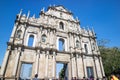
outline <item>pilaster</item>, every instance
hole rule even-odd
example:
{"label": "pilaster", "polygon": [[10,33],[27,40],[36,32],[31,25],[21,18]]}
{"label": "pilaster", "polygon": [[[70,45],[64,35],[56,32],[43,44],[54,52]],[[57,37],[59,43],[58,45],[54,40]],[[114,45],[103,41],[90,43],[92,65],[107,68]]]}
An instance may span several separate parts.
{"label": "pilaster", "polygon": [[[92,49],[93,44],[92,44],[91,40],[92,42],[91,38],[89,38],[91,50],[93,56],[92,59],[93,57],[94,67],[95,71],[93,72],[95,72],[94,77],[97,78],[98,78],[98,72],[96,64],[96,56],[93,55],[95,54],[94,51]],[[95,75],[96,75],[96,76],[95,77]]]}
{"label": "pilaster", "polygon": [[13,69],[12,76],[14,76],[14,77],[18,74],[16,74],[19,61],[20,56],[21,48],[17,49],[16,47],[15,49],[15,53],[13,54],[16,54],[15,59],[14,68]]}
{"label": "pilaster", "polygon": [[45,72],[45,78],[48,78],[48,67],[49,63],[48,63],[49,51],[46,51],[46,61],[45,65],[46,63]]}
{"label": "pilaster", "polygon": [[82,79],[84,75],[83,67],[82,58],[78,53],[77,56],[77,69],[78,73],[77,71],[78,76],[77,74],[78,78],[78,79]]}
{"label": "pilaster", "polygon": [[40,51],[41,50],[37,50],[35,62],[35,74],[38,74],[39,68],[39,59],[40,53],[39,55]]}
{"label": "pilaster", "polygon": [[57,31],[53,30],[53,47],[55,50],[57,46],[56,45],[57,40],[56,36],[56,32]]}
{"label": "pilaster", "polygon": [[72,54],[71,60],[72,62],[72,76],[73,78],[76,77],[76,60],[74,55]]}
{"label": "pilaster", "polygon": [[104,70],[102,62],[102,58],[100,57],[99,56],[99,61],[100,63],[102,76],[105,76]]}
{"label": "pilaster", "polygon": [[53,45],[53,34],[54,36],[52,29],[50,32],[51,39],[50,37],[50,44]]}
{"label": "pilaster", "polygon": [[55,62],[56,57],[56,53],[54,51],[53,54],[53,72],[52,76],[54,80],[56,76],[55,74],[56,70],[56,66],[55,68],[56,64],[56,60]]}
{"label": "pilaster", "polygon": [[8,46],[7,50],[5,54],[1,68],[0,72],[0,76],[3,77],[6,70],[5,70],[7,66],[9,55],[11,50],[11,46]]}

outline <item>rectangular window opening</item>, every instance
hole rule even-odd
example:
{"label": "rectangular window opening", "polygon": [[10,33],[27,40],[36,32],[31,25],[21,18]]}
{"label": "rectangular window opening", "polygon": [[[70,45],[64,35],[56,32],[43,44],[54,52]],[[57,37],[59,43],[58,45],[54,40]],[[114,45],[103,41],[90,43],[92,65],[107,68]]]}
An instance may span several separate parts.
{"label": "rectangular window opening", "polygon": [[93,77],[94,77],[93,68],[94,67],[87,67],[87,76],[88,78]]}
{"label": "rectangular window opening", "polygon": [[32,64],[28,63],[22,63],[20,73],[20,79],[18,80],[30,80],[31,79],[32,69]]}
{"label": "rectangular window opening", "polygon": [[57,62],[56,65],[56,78],[59,80],[68,80],[68,65],[65,63]]}

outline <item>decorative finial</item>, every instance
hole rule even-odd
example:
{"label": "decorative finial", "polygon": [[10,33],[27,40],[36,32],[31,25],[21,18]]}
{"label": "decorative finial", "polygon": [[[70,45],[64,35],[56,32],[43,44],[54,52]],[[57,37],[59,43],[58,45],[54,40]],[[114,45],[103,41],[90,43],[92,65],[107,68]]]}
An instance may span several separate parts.
{"label": "decorative finial", "polygon": [[44,6],[41,11],[44,12],[44,8],[45,10]]}
{"label": "decorative finial", "polygon": [[88,32],[90,30],[88,24],[87,26]]}
{"label": "decorative finial", "polygon": [[94,33],[94,28],[92,26],[92,30]]}
{"label": "decorative finial", "polygon": [[93,35],[95,35],[94,28],[92,26],[92,31]]}
{"label": "decorative finial", "polygon": [[28,20],[30,13],[30,11],[28,11],[27,18]]}
{"label": "decorative finial", "polygon": [[19,19],[22,13],[22,9],[21,9],[18,15],[19,17]]}
{"label": "decorative finial", "polygon": [[35,14],[33,14],[33,18],[35,18]]}
{"label": "decorative finial", "polygon": [[76,19],[78,21],[79,21],[77,16]]}
{"label": "decorative finial", "polygon": [[22,10],[21,8],[19,15],[23,14],[22,13],[23,8]]}

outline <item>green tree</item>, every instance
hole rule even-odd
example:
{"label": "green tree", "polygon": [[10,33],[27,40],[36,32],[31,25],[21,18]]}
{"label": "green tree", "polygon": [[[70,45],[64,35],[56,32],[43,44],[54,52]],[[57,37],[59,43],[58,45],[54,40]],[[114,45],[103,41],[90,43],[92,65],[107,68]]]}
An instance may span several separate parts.
{"label": "green tree", "polygon": [[65,70],[66,69],[62,68],[59,74],[59,76],[60,80],[64,80],[65,74]]}
{"label": "green tree", "polygon": [[[110,47],[112,48],[108,47],[105,46],[107,42],[105,41],[100,41],[99,44],[99,48],[101,55],[104,68],[104,69],[106,76],[109,76],[114,72],[119,69],[120,69],[120,48],[116,47]],[[100,44],[100,42],[101,42],[101,43]]]}

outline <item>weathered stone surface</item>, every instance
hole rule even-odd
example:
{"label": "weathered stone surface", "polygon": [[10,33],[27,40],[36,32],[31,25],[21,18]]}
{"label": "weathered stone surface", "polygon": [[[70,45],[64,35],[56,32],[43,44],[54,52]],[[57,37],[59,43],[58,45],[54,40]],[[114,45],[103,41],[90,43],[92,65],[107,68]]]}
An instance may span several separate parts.
{"label": "weathered stone surface", "polygon": [[[91,67],[93,70],[93,76],[96,78],[101,78],[106,75],[104,75],[103,65],[102,64],[101,59],[96,41],[96,37],[94,32],[95,31],[82,29],[80,26],[80,22],[78,19],[74,19],[72,13],[66,9],[62,6],[51,6],[53,7],[49,7],[47,11],[41,10],[39,18],[31,17],[19,14],[16,20],[10,39],[8,43],[8,48],[5,55],[2,66],[0,70],[0,76],[6,80],[8,80],[8,78],[10,78],[9,80],[15,80],[15,78],[19,79],[24,73],[22,73],[23,68],[22,64],[29,64],[33,66],[29,69],[32,70],[28,73],[30,73],[29,78],[33,78],[35,74],[38,74],[38,78],[43,79],[55,79],[56,77],[56,63],[59,62],[67,64],[67,66],[66,70],[68,70],[68,73],[66,73],[68,80],[72,79],[74,77],[75,79],[75,77],[80,79],[84,77],[89,77],[88,74],[87,67]],[[29,45],[29,39],[32,38],[33,42],[32,46]],[[60,41],[62,41],[62,46],[58,46],[60,45]],[[60,48],[64,48],[61,51]]]}

